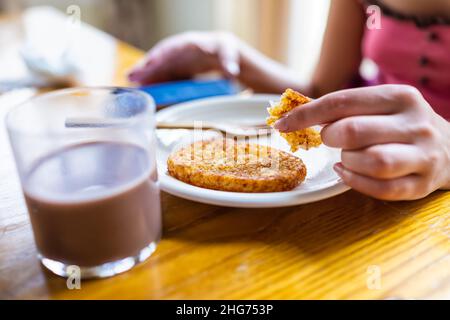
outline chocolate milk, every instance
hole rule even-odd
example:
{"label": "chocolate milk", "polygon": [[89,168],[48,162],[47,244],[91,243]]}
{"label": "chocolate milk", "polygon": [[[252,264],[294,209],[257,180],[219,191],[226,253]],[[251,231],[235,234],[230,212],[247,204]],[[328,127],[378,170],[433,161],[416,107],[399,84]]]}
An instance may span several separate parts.
{"label": "chocolate milk", "polygon": [[53,153],[37,162],[24,180],[24,192],[38,250],[42,256],[61,262],[87,267],[95,266],[129,257],[138,255],[141,250],[153,242],[160,240],[161,216],[159,190],[157,183],[156,166],[152,164],[145,150],[135,145],[111,142],[95,142],[71,146]]}

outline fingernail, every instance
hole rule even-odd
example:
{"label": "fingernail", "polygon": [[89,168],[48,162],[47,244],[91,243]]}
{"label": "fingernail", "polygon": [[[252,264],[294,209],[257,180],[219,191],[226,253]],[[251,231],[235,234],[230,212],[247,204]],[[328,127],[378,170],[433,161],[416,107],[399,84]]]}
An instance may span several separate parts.
{"label": "fingernail", "polygon": [[225,67],[228,73],[232,74],[231,75],[235,76],[239,75],[240,71],[240,67],[239,67],[238,63],[234,62],[235,61],[231,61],[226,63]]}
{"label": "fingernail", "polygon": [[131,72],[128,76],[129,80],[135,82],[137,82],[141,80],[142,78],[142,74],[136,71]]}
{"label": "fingernail", "polygon": [[131,80],[135,80],[136,76],[136,72],[134,71],[133,71],[128,74],[128,78]]}
{"label": "fingernail", "polygon": [[277,120],[274,125],[274,128],[278,130],[283,132],[289,129],[288,128],[288,127],[286,123],[285,119],[281,118],[282,119]]}
{"label": "fingernail", "polygon": [[342,165],[342,163],[335,163],[333,166],[334,171],[335,171],[341,178],[344,172],[344,169]]}

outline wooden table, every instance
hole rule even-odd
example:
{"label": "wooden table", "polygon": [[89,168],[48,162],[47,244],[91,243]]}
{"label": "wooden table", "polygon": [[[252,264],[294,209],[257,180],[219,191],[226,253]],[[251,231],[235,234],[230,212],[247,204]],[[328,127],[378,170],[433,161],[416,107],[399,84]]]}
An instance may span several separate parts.
{"label": "wooden table", "polygon": [[[386,202],[373,199],[353,191],[319,202],[295,207],[274,209],[237,209],[213,206],[192,202],[163,193],[162,200],[164,226],[163,237],[156,252],[148,261],[121,275],[103,280],[82,281],[80,290],[68,290],[65,280],[49,273],[41,267],[38,260],[29,221],[1,119],[0,138],[0,298],[15,299],[205,299],[350,299],[429,298],[450,299],[450,192],[436,192],[422,200],[407,202]],[[140,57],[143,53],[120,42],[117,48],[117,71],[114,83],[124,85],[124,71]]]}

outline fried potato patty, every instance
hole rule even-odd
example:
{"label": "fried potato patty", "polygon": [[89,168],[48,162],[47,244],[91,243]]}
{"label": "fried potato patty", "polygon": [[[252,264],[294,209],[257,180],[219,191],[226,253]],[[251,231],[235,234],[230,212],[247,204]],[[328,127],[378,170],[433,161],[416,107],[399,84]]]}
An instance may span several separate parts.
{"label": "fried potato patty", "polygon": [[[298,107],[312,100],[311,99],[291,89],[287,89],[283,94],[279,103],[267,109],[270,116],[265,120],[268,125],[273,127],[274,123],[286,113],[297,107]],[[286,133],[280,132],[280,134],[288,143],[292,152],[296,152],[300,147],[307,150],[312,147],[317,147],[322,143],[320,133],[313,128],[305,128],[297,131]]]}
{"label": "fried potato patty", "polygon": [[252,143],[239,142],[229,139],[220,138],[206,141],[198,141],[172,153],[167,160],[168,173],[173,177],[189,184],[205,188],[225,191],[254,193],[259,192],[274,192],[291,190],[303,181],[306,175],[306,168],[301,159],[286,152],[270,147]]}

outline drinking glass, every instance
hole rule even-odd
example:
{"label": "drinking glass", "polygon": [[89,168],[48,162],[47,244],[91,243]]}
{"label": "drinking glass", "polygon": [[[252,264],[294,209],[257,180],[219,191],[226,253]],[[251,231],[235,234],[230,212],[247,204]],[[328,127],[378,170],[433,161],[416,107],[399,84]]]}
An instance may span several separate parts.
{"label": "drinking glass", "polygon": [[44,266],[55,274],[67,277],[77,270],[82,278],[107,277],[126,271],[138,263],[147,259],[153,252],[161,235],[161,220],[160,197],[156,170],[155,121],[155,103],[150,96],[138,90],[114,87],[75,88],[56,91],[38,96],[12,109],[6,117],[7,129],[30,218],[39,258]]}

